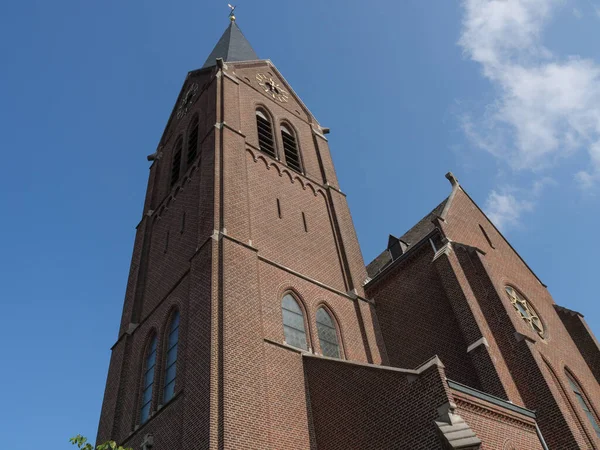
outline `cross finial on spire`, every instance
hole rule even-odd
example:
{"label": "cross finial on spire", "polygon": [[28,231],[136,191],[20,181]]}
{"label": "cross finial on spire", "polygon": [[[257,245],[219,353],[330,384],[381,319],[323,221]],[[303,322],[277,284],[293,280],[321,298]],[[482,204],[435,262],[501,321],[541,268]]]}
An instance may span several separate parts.
{"label": "cross finial on spire", "polygon": [[231,22],[235,22],[236,18],[234,14],[234,12],[236,8],[237,7],[230,4],[228,4],[228,6],[230,9],[229,18]]}

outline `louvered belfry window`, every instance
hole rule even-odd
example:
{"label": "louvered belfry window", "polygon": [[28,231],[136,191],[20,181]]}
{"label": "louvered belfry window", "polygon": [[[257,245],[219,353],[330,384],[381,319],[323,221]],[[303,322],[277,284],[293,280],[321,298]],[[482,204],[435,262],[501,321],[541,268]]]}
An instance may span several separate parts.
{"label": "louvered belfry window", "polygon": [[194,116],[190,129],[189,128],[188,143],[187,161],[188,167],[196,159],[198,147],[198,116]]}
{"label": "louvered belfry window", "polygon": [[151,411],[154,377],[156,364],[157,342],[156,334],[151,339],[147,352],[145,360],[142,393],[140,423],[144,423],[148,420]]}
{"label": "louvered belfry window", "polygon": [[182,153],[183,141],[180,137],[176,143],[172,162],[171,177],[171,187],[178,181],[180,175],[181,157]]}
{"label": "louvered belfry window", "polygon": [[298,172],[301,172],[301,168],[300,159],[297,142],[295,135],[289,127],[285,125],[281,125],[281,132],[283,144],[285,159],[287,166]]}
{"label": "louvered belfry window", "polygon": [[275,145],[273,137],[272,127],[271,123],[266,114],[259,110],[257,110],[256,113],[258,136],[260,150],[265,153],[274,158],[276,157]]}

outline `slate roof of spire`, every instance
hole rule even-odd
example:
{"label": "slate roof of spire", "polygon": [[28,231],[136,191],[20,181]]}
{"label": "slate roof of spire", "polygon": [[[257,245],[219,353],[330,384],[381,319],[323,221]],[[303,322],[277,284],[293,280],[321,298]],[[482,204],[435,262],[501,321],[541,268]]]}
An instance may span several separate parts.
{"label": "slate roof of spire", "polygon": [[221,57],[225,61],[241,61],[258,60],[259,58],[254,50],[237,25],[235,21],[231,21],[230,25],[225,31],[207,59],[202,68],[206,68],[216,65],[216,59]]}

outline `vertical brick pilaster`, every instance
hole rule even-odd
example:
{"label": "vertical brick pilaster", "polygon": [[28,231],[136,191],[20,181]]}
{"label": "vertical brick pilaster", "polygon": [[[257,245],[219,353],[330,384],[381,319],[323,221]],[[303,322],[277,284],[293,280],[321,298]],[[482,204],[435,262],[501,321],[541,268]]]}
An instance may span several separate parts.
{"label": "vertical brick pilaster", "polygon": [[224,449],[234,449],[241,448],[263,450],[269,448],[269,437],[263,430],[263,424],[268,418],[268,411],[264,389],[265,365],[263,350],[261,307],[258,280],[258,262],[256,251],[243,246],[224,237],[221,241],[224,261],[223,270],[223,337],[223,407]]}
{"label": "vertical brick pilaster", "polygon": [[460,330],[469,346],[482,342],[482,338],[486,339],[488,345],[479,345],[468,352],[471,360],[477,372],[483,390],[498,397],[508,399],[508,393],[499,374],[496,365],[506,366],[490,330],[483,314],[454,251],[448,242],[444,252],[439,251],[434,262],[437,270],[458,322]]}
{"label": "vertical brick pilaster", "polygon": [[599,384],[600,382],[600,344],[591,331],[584,318],[580,313],[563,308],[555,305],[555,308],[560,318],[590,369]]}
{"label": "vertical brick pilaster", "polygon": [[107,378],[97,438],[97,443],[103,443],[114,435],[116,417],[118,413],[118,395],[116,395],[119,391],[120,386],[126,345],[125,337],[113,347],[110,360],[110,364]]}
{"label": "vertical brick pilaster", "polygon": [[217,360],[216,348],[213,344],[217,326],[215,308],[213,267],[215,263],[214,256],[216,245],[213,240],[208,240],[192,259],[190,273],[189,304],[186,320],[191,331],[187,335],[186,355],[181,355],[186,358],[185,371],[180,377],[185,380],[185,402],[183,406],[182,421],[182,450],[205,450],[216,447],[218,422],[210,410],[217,410],[216,406],[217,398],[212,396],[213,389],[218,388],[217,377]]}

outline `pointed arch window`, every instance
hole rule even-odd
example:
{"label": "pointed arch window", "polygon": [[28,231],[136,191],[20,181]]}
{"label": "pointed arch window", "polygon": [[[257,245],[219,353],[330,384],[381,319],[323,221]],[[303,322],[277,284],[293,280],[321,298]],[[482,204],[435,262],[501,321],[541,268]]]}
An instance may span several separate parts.
{"label": "pointed arch window", "polygon": [[180,136],[175,144],[171,172],[171,187],[178,181],[180,174],[181,159],[182,155],[183,145],[183,140]]}
{"label": "pointed arch window", "polygon": [[289,293],[282,298],[282,303],[283,326],[284,330],[285,342],[290,345],[304,350],[308,350],[304,318],[304,314],[296,299]]}
{"label": "pointed arch window", "polygon": [[175,390],[176,373],[177,365],[177,356],[180,316],[179,311],[175,311],[172,316],[167,341],[167,348],[165,361],[165,373],[163,393],[163,403],[167,402],[173,398]]}
{"label": "pointed arch window", "polygon": [[198,142],[199,124],[198,116],[194,115],[189,129],[188,138],[187,161],[188,166],[193,163],[196,158],[198,151]]}
{"label": "pointed arch window", "polygon": [[276,154],[271,122],[267,114],[261,110],[256,110],[256,115],[259,147],[261,151],[267,154],[273,158],[275,158]]}
{"label": "pointed arch window", "polygon": [[148,346],[146,356],[144,363],[144,370],[142,392],[142,396],[140,420],[142,424],[148,420],[151,411],[153,391],[154,379],[156,363],[157,345],[157,340],[156,335],[153,335]]}
{"label": "pointed arch window", "polygon": [[281,128],[281,133],[283,145],[286,164],[291,168],[297,172],[301,172],[301,168],[300,159],[297,141],[295,134],[290,126],[282,124],[280,128]]}
{"label": "pointed arch window", "polygon": [[600,426],[598,422],[597,418],[595,414],[592,410],[592,408],[583,392],[582,388],[580,386],[571,374],[567,371],[565,371],[570,386],[581,408],[585,413],[587,417],[595,431],[598,437],[600,437]]}
{"label": "pointed arch window", "polygon": [[316,316],[317,329],[322,353],[325,356],[336,358],[340,358],[340,350],[338,341],[337,328],[335,323],[329,312],[324,307],[320,307],[317,311]]}

